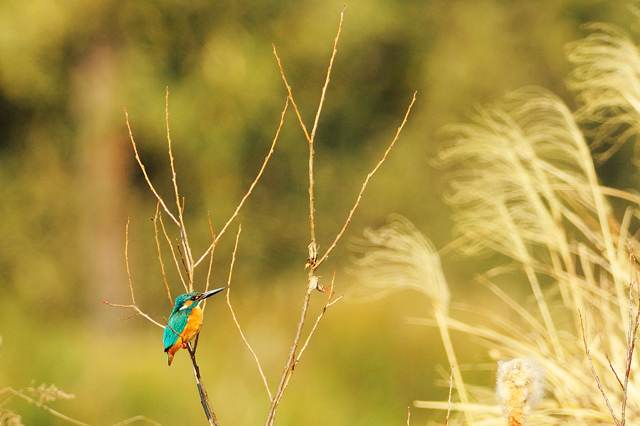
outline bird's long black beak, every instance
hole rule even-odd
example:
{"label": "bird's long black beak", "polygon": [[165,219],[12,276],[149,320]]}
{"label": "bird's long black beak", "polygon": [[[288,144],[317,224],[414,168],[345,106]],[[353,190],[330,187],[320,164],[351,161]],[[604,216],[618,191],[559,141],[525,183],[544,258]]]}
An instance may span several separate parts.
{"label": "bird's long black beak", "polygon": [[226,287],[222,287],[217,289],[212,290],[202,293],[200,300],[202,300],[211,296],[217,293],[222,291],[222,290],[226,289]]}

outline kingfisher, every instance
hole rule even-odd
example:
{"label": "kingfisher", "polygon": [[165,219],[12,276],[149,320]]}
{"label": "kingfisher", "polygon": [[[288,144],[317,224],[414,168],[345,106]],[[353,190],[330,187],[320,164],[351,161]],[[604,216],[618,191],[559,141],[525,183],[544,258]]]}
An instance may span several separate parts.
{"label": "kingfisher", "polygon": [[203,293],[195,292],[186,293],[181,295],[176,298],[174,307],[169,317],[167,326],[165,327],[163,336],[164,350],[167,354],[168,360],[168,365],[170,366],[176,352],[181,348],[187,348],[187,344],[198,335],[203,323],[203,313],[199,306],[203,300],[225,289],[227,287],[223,287]]}

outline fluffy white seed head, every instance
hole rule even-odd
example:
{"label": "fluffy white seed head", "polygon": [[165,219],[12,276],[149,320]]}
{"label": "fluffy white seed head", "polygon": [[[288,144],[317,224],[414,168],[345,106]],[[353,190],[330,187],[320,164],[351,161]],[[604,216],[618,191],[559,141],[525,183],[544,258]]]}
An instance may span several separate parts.
{"label": "fluffy white seed head", "polygon": [[509,426],[521,426],[526,424],[526,420],[534,408],[538,405],[542,398],[544,391],[544,384],[542,370],[536,363],[529,359],[523,359],[517,358],[510,361],[498,361],[496,393],[504,414]]}

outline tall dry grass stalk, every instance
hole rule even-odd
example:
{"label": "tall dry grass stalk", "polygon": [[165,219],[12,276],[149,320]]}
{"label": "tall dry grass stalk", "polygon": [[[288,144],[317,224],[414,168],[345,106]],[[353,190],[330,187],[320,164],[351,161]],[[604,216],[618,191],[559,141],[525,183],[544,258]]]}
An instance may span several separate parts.
{"label": "tall dry grass stalk", "polygon": [[[380,294],[399,288],[414,288],[432,297],[436,317],[408,321],[466,333],[484,344],[493,360],[532,359],[545,376],[545,397],[537,410],[521,405],[517,424],[540,425],[558,424],[571,425],[624,423],[625,403],[627,419],[640,419],[640,388],[633,372],[640,368],[633,352],[638,293],[628,256],[629,247],[639,253],[638,242],[630,228],[640,206],[636,195],[600,186],[589,147],[575,119],[590,122],[596,146],[615,147],[636,133],[640,111],[640,61],[637,47],[619,31],[603,25],[590,27],[595,33],[570,46],[570,59],[578,64],[570,83],[584,103],[575,116],[559,98],[541,88],[525,88],[508,95],[499,102],[477,111],[472,123],[449,126],[445,131],[448,140],[438,157],[437,164],[452,167],[447,201],[454,207],[457,232],[465,239],[462,249],[465,254],[498,253],[505,257],[504,265],[480,273],[477,278],[508,311],[502,319],[495,306],[471,306],[468,310],[474,321],[456,319],[455,311],[436,307],[444,302],[446,284],[434,249],[414,227],[402,221],[403,232],[389,232],[396,224],[367,234],[366,252],[360,263],[364,280]],[[465,412],[449,420],[449,424],[490,425],[506,424],[492,384],[465,386],[461,376],[454,379],[459,401],[415,401],[417,407]],[[518,304],[505,282],[528,282],[533,304]],[[617,218],[609,203],[612,196],[628,201],[628,209]],[[522,396],[532,379],[518,379],[523,388],[516,394],[525,404],[534,401]],[[442,333],[450,364],[456,358],[447,333]],[[589,325],[583,334],[582,317]]]}
{"label": "tall dry grass stalk", "polygon": [[592,147],[596,161],[604,161],[611,157],[624,143],[640,132],[640,83],[638,77],[640,70],[640,52],[631,37],[613,25],[597,23],[585,27],[590,33],[585,39],[572,43],[567,46],[569,60],[575,64],[575,68],[571,74],[568,83],[569,88],[578,92],[578,99],[582,105],[576,113],[576,117],[579,121],[592,122],[598,125],[588,133],[593,138]]}

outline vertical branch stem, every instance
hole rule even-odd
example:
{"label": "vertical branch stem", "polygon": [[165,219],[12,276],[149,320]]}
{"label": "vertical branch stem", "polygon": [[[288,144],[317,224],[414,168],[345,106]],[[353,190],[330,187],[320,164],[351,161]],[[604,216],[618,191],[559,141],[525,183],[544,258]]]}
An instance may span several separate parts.
{"label": "vertical branch stem", "polygon": [[172,143],[170,135],[169,118],[169,90],[167,85],[166,89],[165,106],[166,133],[167,135],[168,151],[170,159],[170,166],[172,174],[172,179],[178,212],[179,228],[181,236],[182,244],[184,248],[187,266],[187,270],[189,278],[189,291],[193,291],[193,275],[194,263],[187,237],[183,216],[184,205],[181,205],[180,200],[177,182],[177,176],[175,171],[174,158],[172,152]]}
{"label": "vertical branch stem", "polygon": [[187,348],[190,354],[197,386],[203,408],[208,421],[210,426],[218,426],[217,418],[211,406],[208,395],[205,388],[200,375],[200,371],[196,361],[195,354],[195,348],[191,348],[191,343],[187,343]]}
{"label": "vertical branch stem", "polygon": [[309,146],[309,196],[310,218],[311,248],[312,247],[314,254],[316,250],[315,223],[314,190],[314,173],[313,169],[314,151],[314,141],[317,128],[325,97],[329,82],[333,64],[337,51],[337,45],[338,43],[344,16],[344,12],[346,8],[346,4],[345,4],[341,13],[339,27],[334,42],[333,49],[328,68],[324,86],[323,87],[320,102],[316,114],[311,134],[308,140]]}
{"label": "vertical branch stem", "polygon": [[326,77],[311,134],[309,135],[293,97],[291,88],[286,78],[274,45],[273,52],[277,60],[281,75],[288,92],[288,99],[290,99],[309,145],[309,214],[311,241],[309,245],[309,256],[306,267],[309,267],[309,271],[307,287],[303,300],[303,304],[293,343],[290,350],[278,387],[272,399],[266,421],[264,426],[272,426],[274,422],[278,405],[293,373],[296,364],[307,345],[326,309],[332,304],[333,284],[331,288],[329,299],[298,356],[297,352],[310,301],[311,294],[315,288],[324,292],[328,290],[319,284],[316,271],[320,264],[325,260],[341,238],[350,222],[353,215],[358,206],[368,182],[383,162],[396,141],[401,130],[406,122],[408,115],[415,100],[415,94],[402,123],[397,132],[395,137],[383,157],[367,177],[364,183],[354,206],[351,210],[343,227],[330,247],[320,261],[318,261],[318,249],[315,230],[314,169],[314,140],[331,74],[333,64],[337,51],[337,47],[344,16],[345,6],[342,11],[338,30],[335,39],[332,53]]}
{"label": "vertical branch stem", "polygon": [[296,353],[299,343],[302,330],[306,317],[312,290],[316,288],[317,278],[311,275],[314,273],[310,271],[309,281],[304,299],[303,300],[303,305],[299,322],[297,326],[294,342],[292,346],[277,389],[272,400],[265,425],[266,426],[272,426],[275,418],[277,407],[283,394],[290,376],[291,376],[296,357]]}

